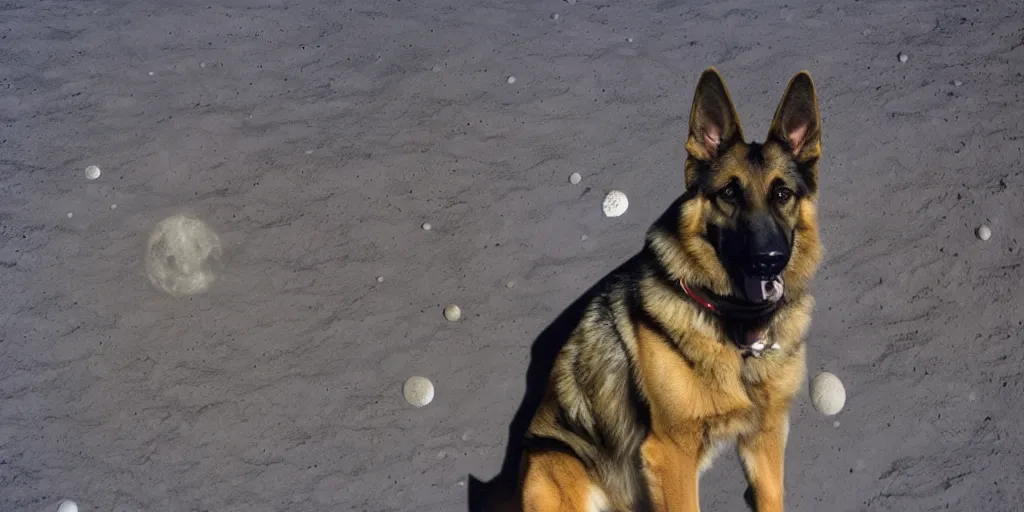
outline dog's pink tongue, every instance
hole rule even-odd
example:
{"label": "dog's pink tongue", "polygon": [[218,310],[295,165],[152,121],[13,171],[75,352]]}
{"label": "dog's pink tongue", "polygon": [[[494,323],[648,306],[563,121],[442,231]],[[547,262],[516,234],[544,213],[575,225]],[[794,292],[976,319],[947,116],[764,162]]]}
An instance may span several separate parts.
{"label": "dog's pink tongue", "polygon": [[750,278],[745,279],[745,291],[749,299],[756,302],[776,302],[782,298],[784,291],[784,284],[781,276],[769,280]]}

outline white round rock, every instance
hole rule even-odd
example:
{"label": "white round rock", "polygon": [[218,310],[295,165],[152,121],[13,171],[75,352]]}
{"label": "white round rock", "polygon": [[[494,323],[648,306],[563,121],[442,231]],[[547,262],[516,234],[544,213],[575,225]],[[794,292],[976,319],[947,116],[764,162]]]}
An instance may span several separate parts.
{"label": "white round rock", "polygon": [[831,416],[840,412],[845,404],[846,397],[846,393],[843,385],[839,378],[832,374],[827,372],[822,372],[815,377],[810,383],[810,393],[813,406],[819,412],[827,416]]}
{"label": "white round rock", "polygon": [[992,234],[990,228],[986,225],[982,224],[976,229],[975,234],[980,240],[985,241],[989,240]]}
{"label": "white round rock", "polygon": [[625,213],[628,207],[628,198],[623,192],[616,190],[612,190],[605,196],[602,207],[605,215],[608,217],[618,217]]}
{"label": "white round rock", "polygon": [[85,172],[87,180],[94,180],[99,178],[101,174],[101,171],[99,167],[94,165],[89,165],[91,166],[86,167]]}
{"label": "white round rock", "polygon": [[418,407],[422,407],[430,403],[434,396],[434,389],[433,385],[429,379],[418,376],[414,376],[407,379],[403,386],[403,393],[404,397],[409,404]]}
{"label": "white round rock", "polygon": [[582,179],[582,176],[577,172],[573,172],[569,177],[569,181],[572,185],[576,185],[580,183]]}
{"label": "white round rock", "polygon": [[217,271],[221,268],[222,245],[218,235],[200,220],[182,215],[176,215],[167,218],[158,223],[150,235],[147,246],[145,265],[148,278],[155,287],[173,296],[193,295],[204,292],[215,279]]}
{"label": "white round rock", "polygon": [[507,79],[507,83],[509,84],[513,84],[516,83],[517,80],[515,76],[509,76]]}
{"label": "white round rock", "polygon": [[64,500],[59,503],[57,508],[57,512],[78,512],[78,506],[74,501],[70,500]]}
{"label": "white round rock", "polygon": [[452,304],[444,308],[443,314],[446,319],[451,322],[458,322],[461,318],[461,309],[459,306]]}
{"label": "white round rock", "polygon": [[430,231],[432,229],[432,225],[429,223],[423,223],[421,227],[422,227],[422,229],[426,231]]}
{"label": "white round rock", "polygon": [[899,61],[902,63],[906,63],[909,59],[908,55],[902,52],[900,52],[898,56]]}

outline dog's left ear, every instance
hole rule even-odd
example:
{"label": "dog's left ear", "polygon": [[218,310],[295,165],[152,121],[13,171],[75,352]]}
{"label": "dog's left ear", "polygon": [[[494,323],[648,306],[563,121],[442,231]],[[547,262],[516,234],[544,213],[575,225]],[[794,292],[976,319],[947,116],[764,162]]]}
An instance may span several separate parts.
{"label": "dog's left ear", "polygon": [[810,74],[806,71],[801,71],[792,78],[777,109],[768,136],[779,142],[791,152],[795,160],[800,163],[811,163],[821,156],[821,124],[815,90]]}

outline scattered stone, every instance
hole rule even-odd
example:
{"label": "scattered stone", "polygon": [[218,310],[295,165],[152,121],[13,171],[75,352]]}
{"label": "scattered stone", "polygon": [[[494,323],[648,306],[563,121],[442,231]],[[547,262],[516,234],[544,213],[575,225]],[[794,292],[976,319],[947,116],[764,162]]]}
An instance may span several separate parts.
{"label": "scattered stone", "polygon": [[634,38],[630,37],[627,37],[626,41],[629,43],[633,43],[634,42]]}
{"label": "scattered stone", "polygon": [[517,80],[515,76],[509,76],[507,79],[507,83],[509,84],[513,84],[516,83]]}
{"label": "scattered stone", "polygon": [[909,57],[908,55],[902,52],[898,53],[898,58],[901,63],[905,63],[908,61]]}
{"label": "scattered stone", "polygon": [[963,84],[963,82],[959,80],[955,80],[954,79],[953,84],[955,87],[961,87]]}
{"label": "scattered stone", "polygon": [[201,61],[200,63],[200,67],[205,69],[207,67],[207,63],[205,61]]}
{"label": "scattered stone", "polygon": [[461,318],[461,308],[457,305],[451,304],[444,308],[443,314],[446,319],[451,322],[458,322]]}
{"label": "scattered stone", "polygon": [[431,68],[434,73],[440,72],[441,68],[439,65],[435,65]]}
{"label": "scattered stone", "polygon": [[154,76],[155,73],[151,71],[149,72],[148,73],[149,76]]}
{"label": "scattered stone", "polygon": [[202,221],[182,215],[175,215],[160,221],[151,233],[148,241],[145,260],[145,269],[150,282],[158,289],[170,295],[178,297],[202,293],[214,282],[217,273],[221,268],[222,245],[219,236]]}
{"label": "scattered stone", "polygon": [[314,151],[312,149],[308,149],[304,151],[305,156],[306,155],[310,155],[313,154]]}
{"label": "scattered stone", "polygon": [[810,383],[810,392],[812,404],[817,411],[827,416],[831,416],[840,412],[845,404],[846,394],[843,384],[835,375],[827,372],[822,372],[815,377]]}
{"label": "scattered stone", "polygon": [[428,222],[427,223],[423,223],[422,226],[421,226],[424,231],[429,231],[432,229],[432,225]]}
{"label": "scattered stone", "polygon": [[510,281],[507,282],[505,286],[509,289],[513,288],[515,286],[515,282],[510,280]]}
{"label": "scattered stone", "polygon": [[989,226],[982,224],[976,229],[975,233],[978,238],[983,241],[989,240],[992,234]]}
{"label": "scattered stone", "polygon": [[602,207],[605,215],[608,217],[618,217],[625,213],[628,207],[628,198],[623,192],[616,190],[612,190],[605,196]]}
{"label": "scattered stone", "polygon": [[384,282],[384,277],[382,276],[378,276],[376,279],[377,282],[380,283]]}
{"label": "scattered stone", "polygon": [[551,19],[556,21],[560,19],[560,14],[558,13],[554,13],[551,15]]}
{"label": "scattered stone", "polygon": [[835,428],[839,428],[841,424],[840,425],[840,421],[837,420],[833,422],[833,427]]}
{"label": "scattered stone", "polygon": [[584,234],[585,235],[581,235],[581,241],[586,241],[588,240],[588,236]]}
{"label": "scattered stone", "polygon": [[91,166],[86,167],[85,172],[87,180],[95,180],[99,178],[101,174],[101,171],[99,167],[94,165],[89,165]]}
{"label": "scattered stone", "polygon": [[68,212],[67,214],[67,218],[69,219],[73,218],[74,214],[72,212]]}
{"label": "scattered stone", "polygon": [[407,402],[415,407],[422,407],[429,404],[432,400],[434,396],[434,387],[430,380],[426,378],[418,376],[413,376],[406,380],[403,386],[403,395]]}
{"label": "scattered stone", "polygon": [[582,177],[579,172],[575,172],[570,175],[569,180],[569,181],[572,185],[576,185],[580,183],[582,179]]}
{"label": "scattered stone", "polygon": [[78,506],[74,501],[70,500],[62,500],[59,504],[57,508],[57,512],[78,512]]}
{"label": "scattered stone", "polygon": [[117,208],[117,204],[111,204],[110,209],[112,210],[116,210]]}

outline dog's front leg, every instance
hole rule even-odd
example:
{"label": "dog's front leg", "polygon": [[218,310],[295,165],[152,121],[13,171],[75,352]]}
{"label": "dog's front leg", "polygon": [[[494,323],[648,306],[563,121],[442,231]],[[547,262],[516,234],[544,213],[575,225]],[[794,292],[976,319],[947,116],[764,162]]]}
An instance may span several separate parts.
{"label": "dog's front leg", "polygon": [[788,405],[767,410],[760,429],[748,435],[740,437],[737,448],[749,483],[754,493],[754,500],[757,512],[784,512],[784,456],[789,427],[788,418]]}
{"label": "dog's front leg", "polygon": [[[699,447],[694,440],[678,442],[674,439],[653,434],[642,445],[644,467],[654,508],[658,512],[700,512],[698,487],[699,469]],[[699,436],[686,436],[685,439],[700,439]]]}

